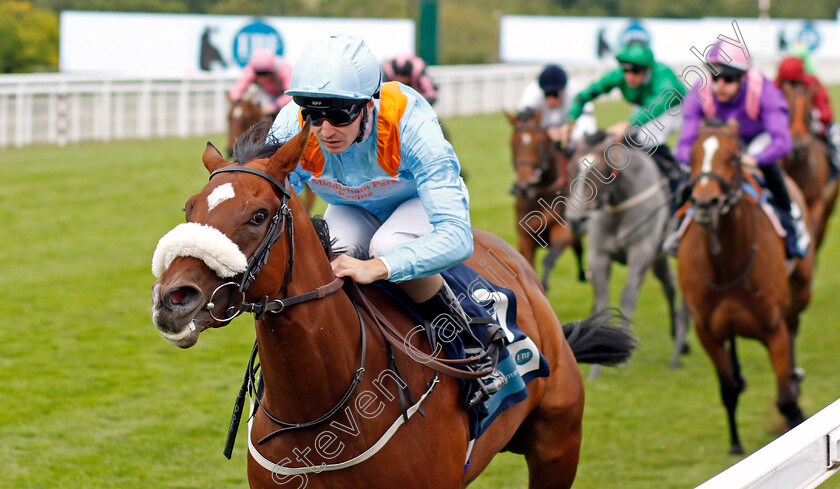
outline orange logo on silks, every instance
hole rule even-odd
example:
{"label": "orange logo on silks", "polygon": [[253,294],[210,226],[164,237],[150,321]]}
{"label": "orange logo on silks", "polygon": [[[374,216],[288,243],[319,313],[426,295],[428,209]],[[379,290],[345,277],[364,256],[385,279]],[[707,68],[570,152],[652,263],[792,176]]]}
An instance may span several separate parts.
{"label": "orange logo on silks", "polygon": [[345,199],[356,200],[362,200],[370,198],[383,198],[397,191],[402,190],[405,186],[405,182],[396,178],[382,178],[369,181],[359,186],[348,186],[343,184],[332,178],[311,177],[307,183],[311,186],[316,193],[324,193],[337,196]]}

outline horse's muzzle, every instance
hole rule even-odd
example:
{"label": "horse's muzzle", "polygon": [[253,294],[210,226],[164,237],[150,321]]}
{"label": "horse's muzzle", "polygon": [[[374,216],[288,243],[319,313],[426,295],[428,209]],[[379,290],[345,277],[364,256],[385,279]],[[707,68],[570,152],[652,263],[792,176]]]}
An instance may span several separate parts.
{"label": "horse's muzzle", "polygon": [[206,327],[196,323],[196,315],[200,312],[203,305],[203,295],[198,289],[188,286],[164,288],[161,284],[156,284],[152,289],[153,315],[153,322],[158,329],[165,338],[180,348],[188,348],[194,345],[197,341],[199,333]]}

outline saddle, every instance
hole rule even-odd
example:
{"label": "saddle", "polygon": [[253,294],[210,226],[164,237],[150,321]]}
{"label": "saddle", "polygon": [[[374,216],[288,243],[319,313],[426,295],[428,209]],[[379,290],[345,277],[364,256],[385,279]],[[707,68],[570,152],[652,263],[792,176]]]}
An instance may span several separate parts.
{"label": "saddle", "polygon": [[[440,273],[452,289],[456,297],[461,298],[461,306],[470,318],[470,325],[476,338],[482,339],[487,347],[499,333],[504,335],[504,346],[492,355],[498,355],[496,367],[508,378],[507,384],[482,405],[468,411],[470,422],[470,439],[476,439],[487,429],[495,418],[505,410],[528,397],[527,384],[536,378],[549,376],[549,368],[546,360],[534,343],[516,324],[516,298],[512,291],[495,285],[466,265],[461,264]],[[378,293],[366,293],[375,305],[381,304],[383,309],[388,307],[383,302],[389,300],[399,304],[414,321],[425,329],[432,327],[417,309],[417,305],[395,284],[385,281],[378,281],[364,289],[374,288]],[[466,351],[460,337],[446,331],[436,331],[437,342],[451,363],[467,364]],[[463,396],[469,399],[476,384],[467,378],[456,376]]]}

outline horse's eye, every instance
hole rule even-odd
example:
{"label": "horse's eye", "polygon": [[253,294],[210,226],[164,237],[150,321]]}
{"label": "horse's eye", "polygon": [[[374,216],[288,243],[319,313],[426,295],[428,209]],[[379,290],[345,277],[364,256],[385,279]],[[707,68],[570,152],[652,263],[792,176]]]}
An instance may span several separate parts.
{"label": "horse's eye", "polygon": [[254,213],[251,219],[250,223],[256,225],[260,225],[267,220],[267,212],[264,208]]}

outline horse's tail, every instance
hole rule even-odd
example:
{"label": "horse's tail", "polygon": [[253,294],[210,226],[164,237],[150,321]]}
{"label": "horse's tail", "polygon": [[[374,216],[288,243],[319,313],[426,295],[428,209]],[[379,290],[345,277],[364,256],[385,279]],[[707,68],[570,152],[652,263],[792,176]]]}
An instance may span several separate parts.
{"label": "horse's tail", "polygon": [[615,366],[627,362],[638,345],[638,338],[631,332],[629,319],[618,310],[613,308],[598,312],[587,318],[570,323],[562,325],[567,340],[578,363],[592,363],[610,366]]}

